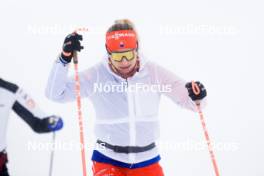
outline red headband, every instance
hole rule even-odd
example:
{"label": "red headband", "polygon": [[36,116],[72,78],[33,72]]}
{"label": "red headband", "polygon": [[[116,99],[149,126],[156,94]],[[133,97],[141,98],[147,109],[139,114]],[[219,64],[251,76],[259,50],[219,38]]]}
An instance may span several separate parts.
{"label": "red headband", "polygon": [[136,49],[137,47],[137,36],[135,31],[131,30],[118,30],[120,31],[116,31],[108,32],[106,35],[106,45],[109,52],[121,50],[119,49]]}

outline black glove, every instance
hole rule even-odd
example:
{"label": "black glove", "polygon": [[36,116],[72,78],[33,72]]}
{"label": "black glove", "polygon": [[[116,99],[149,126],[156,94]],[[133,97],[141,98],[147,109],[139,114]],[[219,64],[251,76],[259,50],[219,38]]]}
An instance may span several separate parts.
{"label": "black glove", "polygon": [[6,166],[8,162],[7,152],[6,154],[5,150],[1,151],[0,152],[0,174],[7,175],[5,174],[6,172]]}
{"label": "black glove", "polygon": [[61,53],[61,57],[66,63],[70,63],[72,59],[73,55],[73,52],[76,51],[81,51],[82,48],[83,50],[83,45],[82,47],[80,41],[82,41],[82,35],[80,35],[76,33],[71,33],[73,34],[70,34],[65,38],[62,49],[63,49],[63,52]]}
{"label": "black glove", "polygon": [[35,131],[39,133],[41,133],[54,132],[62,129],[63,127],[63,122],[62,118],[54,115],[52,116],[46,117],[40,120],[35,126]]}
{"label": "black glove", "polygon": [[195,82],[199,88],[200,92],[200,93],[196,95],[194,92],[193,88],[192,87],[192,82],[188,82],[185,86],[187,89],[190,97],[193,101],[200,100],[207,96],[207,92],[206,89],[205,89],[203,84],[198,81]]}

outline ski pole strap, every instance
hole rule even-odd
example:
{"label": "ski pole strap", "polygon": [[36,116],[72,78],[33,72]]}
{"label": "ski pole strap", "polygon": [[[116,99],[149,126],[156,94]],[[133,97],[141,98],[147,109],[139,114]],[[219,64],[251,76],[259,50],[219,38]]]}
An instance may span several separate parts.
{"label": "ski pole strap", "polygon": [[192,83],[192,89],[195,95],[199,95],[200,93],[200,89],[198,85],[197,86],[197,82],[196,84],[193,80]]}
{"label": "ski pole strap", "polygon": [[78,64],[78,62],[77,51],[74,51],[73,54],[73,62],[74,64]]}
{"label": "ski pole strap", "polygon": [[154,143],[152,143],[146,146],[141,147],[137,146],[122,146],[112,145],[108,143],[104,142],[100,140],[97,140],[97,143],[105,147],[114,151],[114,152],[121,153],[127,153],[125,154],[132,153],[136,153],[145,152],[150,150],[154,148],[155,148],[156,144]]}

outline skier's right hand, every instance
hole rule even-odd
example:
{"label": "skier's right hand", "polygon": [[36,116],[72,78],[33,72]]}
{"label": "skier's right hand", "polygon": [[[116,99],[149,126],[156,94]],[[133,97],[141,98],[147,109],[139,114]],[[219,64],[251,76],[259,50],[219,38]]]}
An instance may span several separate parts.
{"label": "skier's right hand", "polygon": [[191,85],[194,83],[191,82],[186,83],[185,87],[187,88],[189,95],[190,98],[194,101],[196,101],[201,100],[207,96],[207,92],[203,84],[198,81],[196,81],[195,83],[198,87],[199,91],[198,95],[197,93],[196,95],[195,90],[193,90],[193,86]]}
{"label": "skier's right hand", "polygon": [[80,42],[82,39],[82,35],[80,35],[75,32],[71,34],[70,34],[65,38],[62,49],[61,57],[66,63],[70,63],[72,59],[73,55],[73,52],[76,51],[81,51],[82,48],[83,50],[83,45],[82,47]]}
{"label": "skier's right hand", "polygon": [[43,119],[45,121],[49,132],[54,132],[62,129],[63,127],[63,121],[61,117],[53,115],[54,116],[50,116]]}

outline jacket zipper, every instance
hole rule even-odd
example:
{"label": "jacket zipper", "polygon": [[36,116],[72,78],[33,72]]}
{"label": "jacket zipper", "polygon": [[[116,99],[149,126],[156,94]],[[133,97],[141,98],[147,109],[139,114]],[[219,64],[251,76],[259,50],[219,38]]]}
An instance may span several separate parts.
{"label": "jacket zipper", "polygon": [[[136,139],[136,135],[135,118],[135,101],[134,97],[133,92],[130,92],[129,87],[129,81],[130,80],[126,79],[127,86],[128,90],[127,89],[128,102],[129,118],[129,124],[130,140],[130,144],[131,146],[135,146]],[[131,164],[132,166],[135,160],[135,154],[131,153],[129,155],[129,160]]]}

